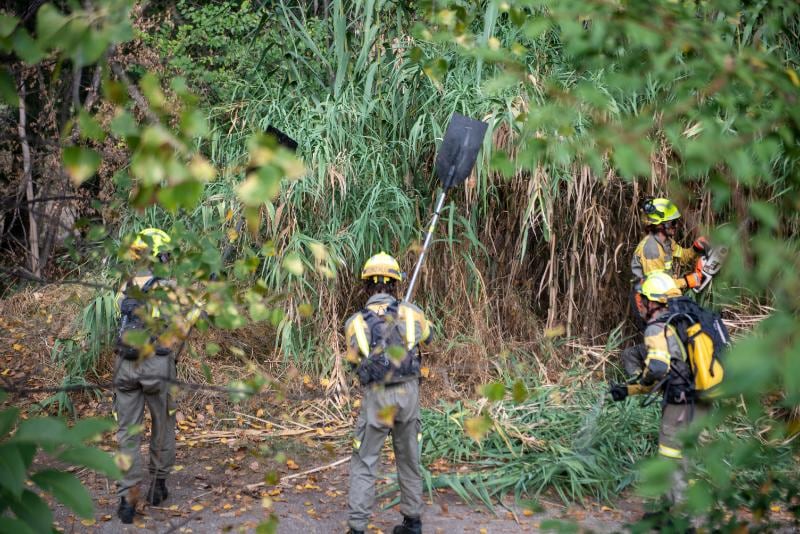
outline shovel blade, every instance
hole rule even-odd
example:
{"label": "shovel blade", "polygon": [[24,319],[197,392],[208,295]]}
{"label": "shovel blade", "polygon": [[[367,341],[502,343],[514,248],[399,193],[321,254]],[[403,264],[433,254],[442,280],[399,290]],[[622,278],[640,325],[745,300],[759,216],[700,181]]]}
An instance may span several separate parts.
{"label": "shovel blade", "polygon": [[476,120],[454,113],[449,124],[435,161],[436,172],[445,190],[462,183],[470,174],[474,166],[486,132],[488,124],[481,121]]}
{"label": "shovel blade", "polygon": [[275,137],[275,138],[279,144],[295,152],[299,144],[297,142],[282,131],[270,125],[266,128],[266,133],[270,134]]}

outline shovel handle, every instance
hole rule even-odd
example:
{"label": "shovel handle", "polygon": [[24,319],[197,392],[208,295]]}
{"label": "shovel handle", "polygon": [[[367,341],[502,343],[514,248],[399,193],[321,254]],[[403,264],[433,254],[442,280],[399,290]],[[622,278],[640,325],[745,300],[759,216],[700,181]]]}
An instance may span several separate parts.
{"label": "shovel handle", "polygon": [[446,188],[439,195],[430,225],[427,230],[421,253],[418,259],[403,301],[410,302],[413,297],[415,288],[427,250],[432,240],[432,236],[439,219],[440,214],[446,197]]}

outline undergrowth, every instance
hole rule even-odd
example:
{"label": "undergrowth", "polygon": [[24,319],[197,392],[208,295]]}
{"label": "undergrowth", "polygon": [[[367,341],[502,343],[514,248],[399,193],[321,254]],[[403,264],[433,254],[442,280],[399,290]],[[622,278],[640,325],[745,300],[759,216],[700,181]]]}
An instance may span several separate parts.
{"label": "undergrowth", "polygon": [[[607,391],[601,384],[588,382],[576,385],[530,386],[530,396],[521,404],[508,400],[489,404],[486,400],[443,403],[436,407],[423,410],[422,443],[423,464],[429,467],[445,459],[445,471],[424,470],[427,491],[447,487],[467,502],[481,502],[491,509],[507,495],[513,495],[518,502],[534,501],[544,493],[555,495],[566,504],[592,499],[610,503],[623,491],[637,486],[637,465],[656,455],[660,417],[659,401],[643,408],[638,397],[622,402],[606,402]],[[778,476],[792,478],[800,475],[791,441],[765,442],[760,436],[769,431],[772,419],[748,420],[746,414],[736,413],[721,420],[713,420],[713,429],[701,435],[697,454],[702,460],[702,465],[693,467],[693,476],[705,484],[731,484],[742,496],[750,494],[767,479]],[[719,471],[731,458],[715,457],[713,453],[721,443],[734,450],[745,446],[755,436],[763,442],[763,450],[746,447],[752,457],[765,458],[720,479]],[[483,410],[489,410],[494,424],[477,444],[465,427],[468,419]]]}
{"label": "undergrowth", "polygon": [[494,422],[489,434],[477,444],[464,430],[465,421],[479,410],[475,402],[460,402],[426,410],[423,416],[423,457],[427,464],[439,458],[468,466],[468,471],[427,476],[429,488],[449,487],[466,501],[477,499],[491,508],[500,497],[511,493],[518,499],[535,497],[550,489],[566,503],[592,498],[607,501],[634,482],[634,466],[641,459],[654,454],[659,422],[659,412],[657,406],[643,408],[636,402],[605,404],[605,389],[597,385],[586,385],[574,389],[557,386],[532,387],[530,397],[522,403],[501,402],[488,406]]}
{"label": "undergrowth", "polygon": [[[50,354],[52,361],[64,372],[61,383],[63,387],[85,384],[87,380],[98,378],[99,361],[103,353],[109,349],[117,331],[118,315],[115,291],[107,290],[98,295],[84,307],[81,313],[74,321],[74,332],[68,337],[56,339]],[[74,408],[69,392],[59,392],[39,403],[44,408],[52,405],[60,412],[64,410],[74,413]]]}

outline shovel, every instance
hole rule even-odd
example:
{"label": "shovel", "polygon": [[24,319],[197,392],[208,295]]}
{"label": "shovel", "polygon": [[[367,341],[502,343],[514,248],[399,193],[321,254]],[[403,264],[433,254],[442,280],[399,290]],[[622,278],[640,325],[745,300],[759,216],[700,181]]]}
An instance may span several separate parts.
{"label": "shovel", "polygon": [[448,126],[442,143],[435,161],[435,171],[442,185],[442,189],[438,196],[431,221],[428,227],[421,251],[404,297],[404,301],[410,302],[413,297],[417,281],[428,249],[449,189],[464,182],[471,172],[474,166],[488,126],[486,123],[479,121],[454,113]]}

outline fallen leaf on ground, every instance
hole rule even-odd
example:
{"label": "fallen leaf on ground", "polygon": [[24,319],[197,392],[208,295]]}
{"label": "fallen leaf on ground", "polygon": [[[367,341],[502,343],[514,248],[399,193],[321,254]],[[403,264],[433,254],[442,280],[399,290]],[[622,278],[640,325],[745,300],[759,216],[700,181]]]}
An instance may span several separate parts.
{"label": "fallen leaf on ground", "polygon": [[394,419],[396,414],[398,410],[398,406],[394,405],[389,405],[382,408],[378,411],[377,416],[380,422],[386,426],[393,427],[394,423]]}
{"label": "fallen leaf on ground", "polygon": [[194,504],[196,505],[191,506],[191,510],[197,512],[202,511],[204,508],[204,506],[199,504]]}

